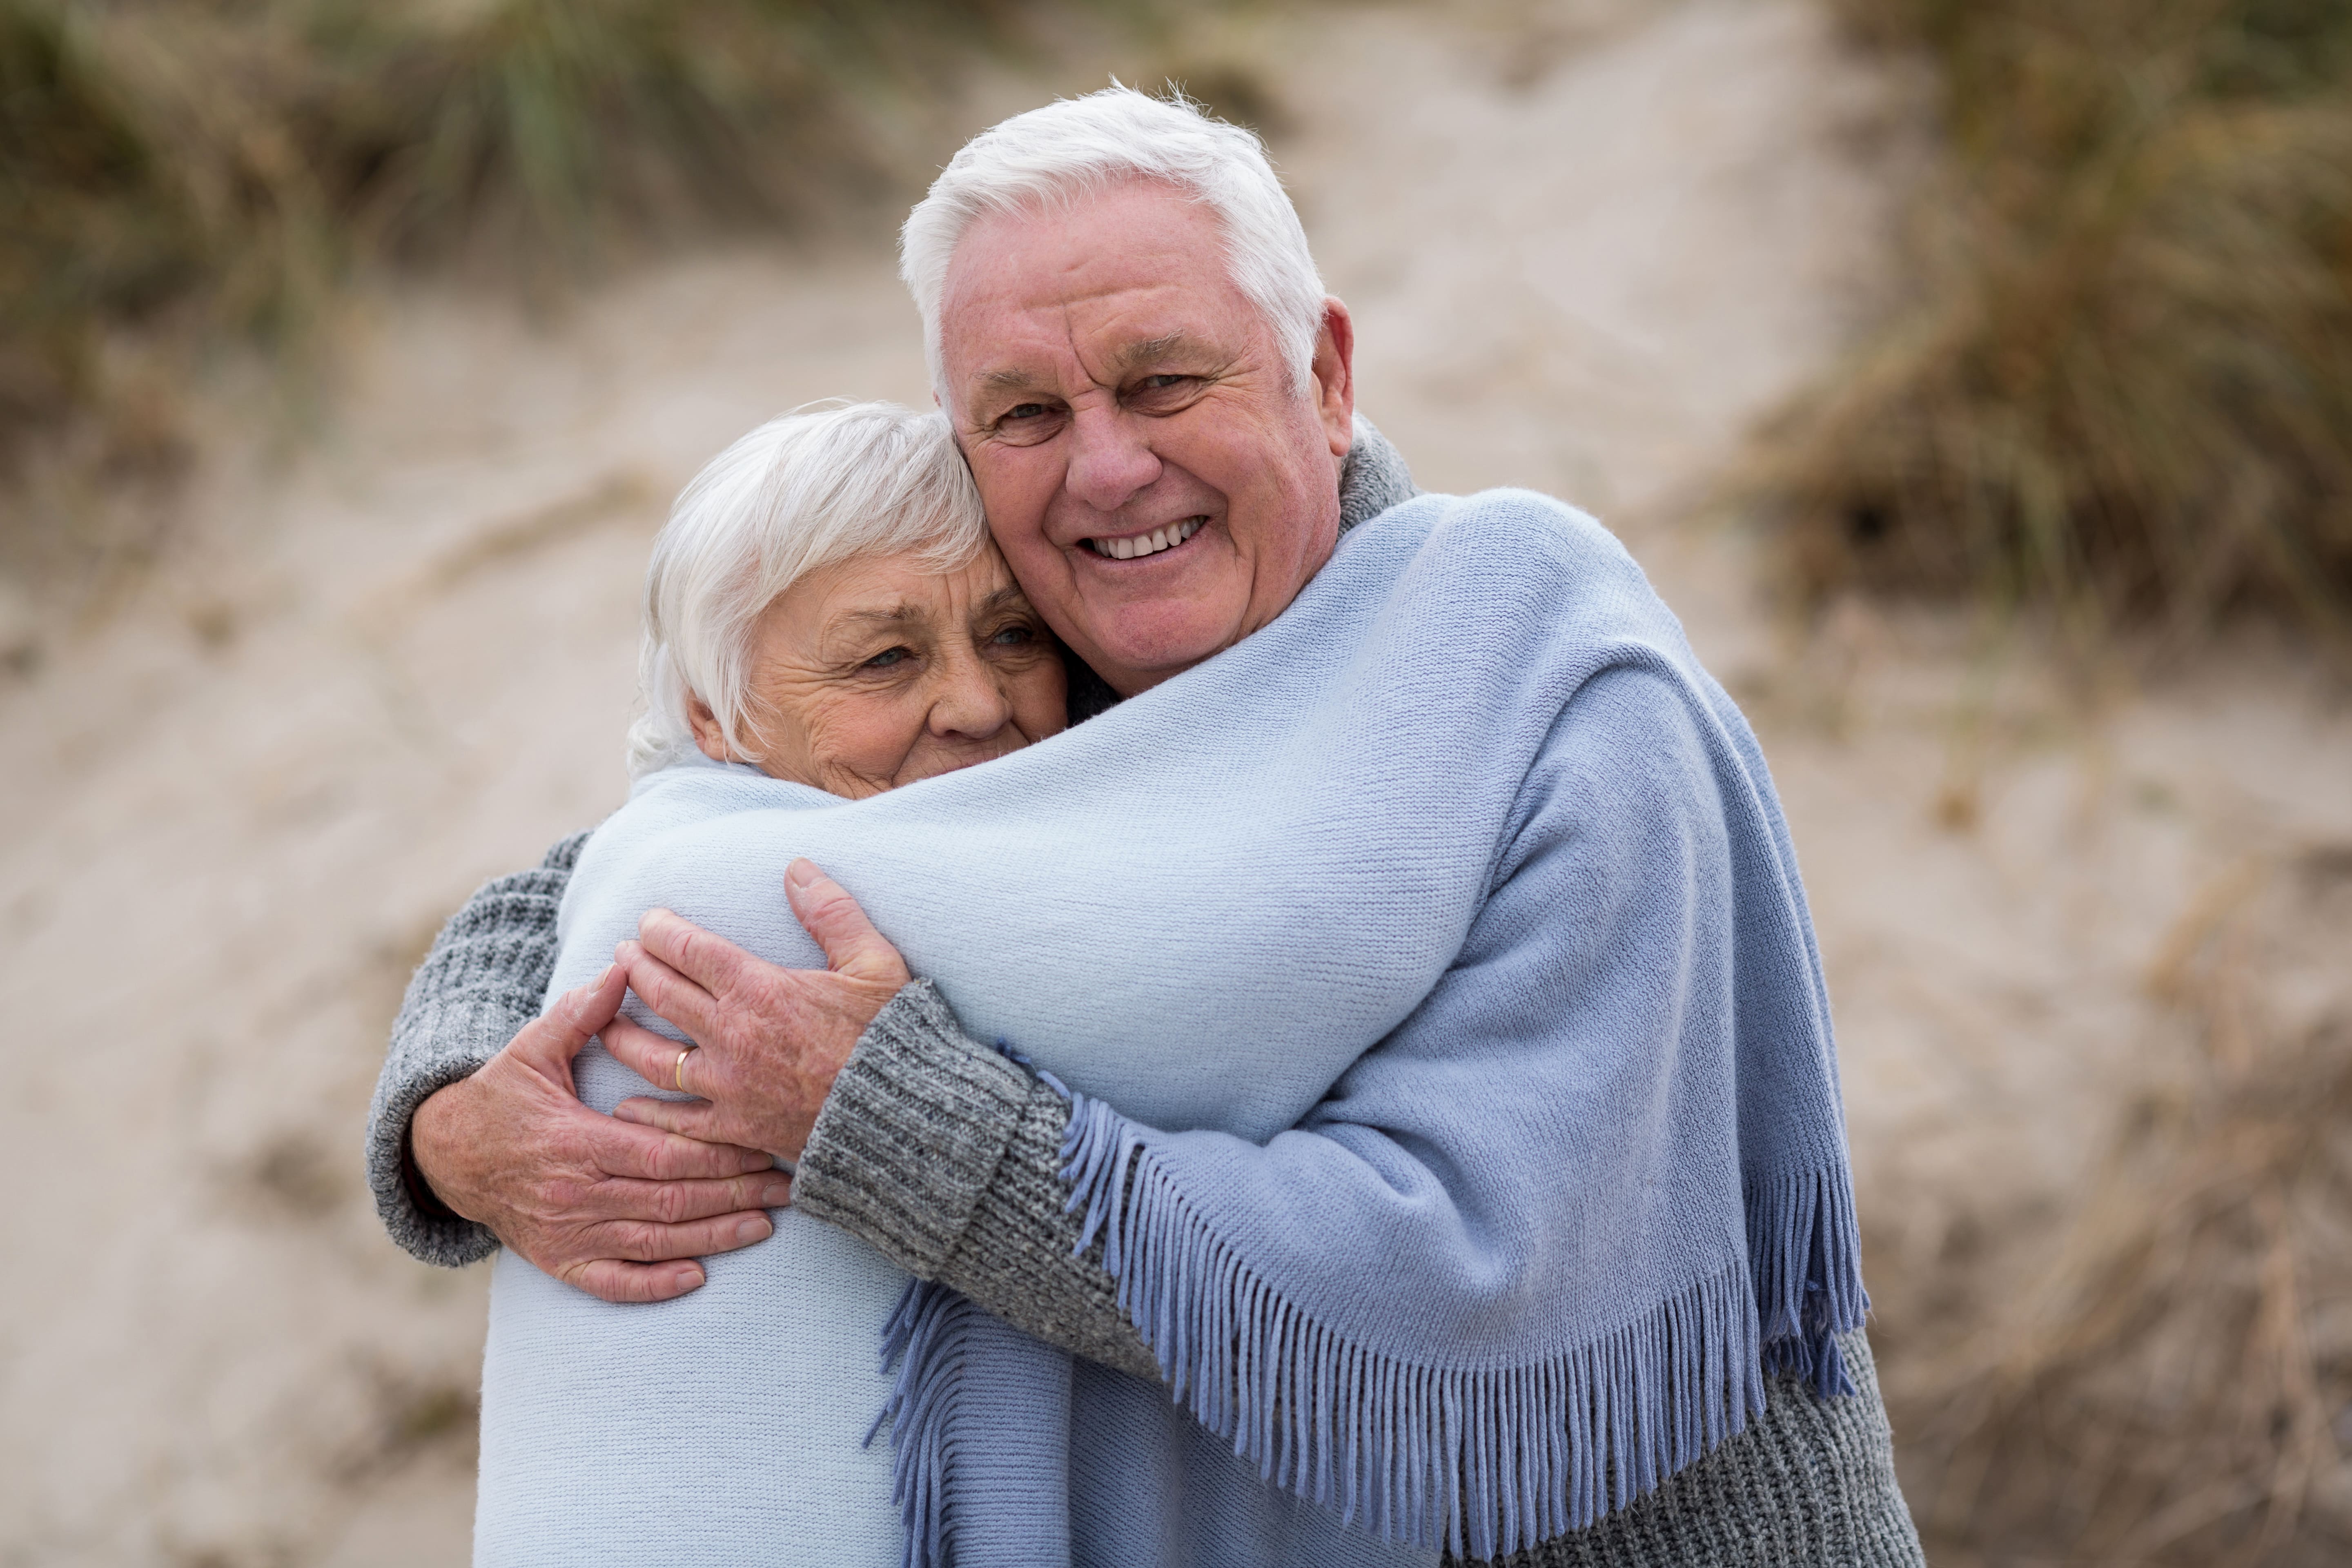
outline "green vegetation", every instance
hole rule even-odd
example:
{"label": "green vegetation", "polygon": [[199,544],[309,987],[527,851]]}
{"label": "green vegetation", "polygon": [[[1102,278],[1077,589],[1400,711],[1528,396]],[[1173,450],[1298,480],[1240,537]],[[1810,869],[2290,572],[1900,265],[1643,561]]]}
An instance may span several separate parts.
{"label": "green vegetation", "polygon": [[169,464],[171,422],[122,364],[124,342],[186,353],[231,340],[294,343],[355,266],[490,256],[530,275],[557,272],[615,236],[693,222],[785,216],[885,176],[913,112],[973,49],[1017,41],[1013,6],[940,0],[0,0],[0,468],[37,430],[119,471]]}
{"label": "green vegetation", "polygon": [[2352,6],[2342,0],[1838,0],[1841,14],[1863,40],[1924,53],[1941,79],[1947,166],[1920,198],[1918,297],[1860,357],[1773,433],[1761,483],[1800,588],[1814,600],[1850,586],[2040,605],[2095,631],[2130,622],[2192,634],[2247,609],[2341,632],[2352,605]]}

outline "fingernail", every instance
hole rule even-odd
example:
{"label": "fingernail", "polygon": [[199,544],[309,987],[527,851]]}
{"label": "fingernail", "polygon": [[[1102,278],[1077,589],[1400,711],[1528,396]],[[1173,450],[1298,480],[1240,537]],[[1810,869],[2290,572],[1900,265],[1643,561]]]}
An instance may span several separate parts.
{"label": "fingernail", "polygon": [[620,964],[616,961],[607,966],[591,989],[602,990],[621,970]]}
{"label": "fingernail", "polygon": [[775,1208],[788,1205],[791,1190],[791,1182],[784,1180],[775,1180],[764,1184],[761,1190],[760,1200],[763,1207]]}
{"label": "fingernail", "polygon": [[772,1168],[775,1163],[772,1157],[763,1152],[753,1152],[744,1154],[741,1169],[746,1174]]}
{"label": "fingernail", "polygon": [[821,874],[814,863],[805,858],[794,859],[789,864],[784,874],[787,884],[797,888],[808,886]]}
{"label": "fingernail", "polygon": [[690,1266],[678,1271],[677,1278],[684,1290],[690,1290],[700,1288],[706,1281],[704,1271],[698,1268]]}
{"label": "fingernail", "polygon": [[773,1233],[772,1223],[762,1215],[744,1219],[736,1226],[735,1237],[738,1244],[746,1245],[762,1240]]}

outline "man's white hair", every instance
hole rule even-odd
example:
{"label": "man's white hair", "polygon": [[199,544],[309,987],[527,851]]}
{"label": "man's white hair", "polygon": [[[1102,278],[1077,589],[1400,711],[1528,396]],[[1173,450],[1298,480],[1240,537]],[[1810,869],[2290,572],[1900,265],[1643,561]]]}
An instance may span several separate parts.
{"label": "man's white hair", "polygon": [[1271,323],[1296,387],[1307,384],[1327,296],[1299,219],[1255,133],[1211,118],[1178,91],[1160,99],[1115,83],[1109,88],[1010,117],[965,143],[912,212],[901,235],[900,271],[920,313],[931,377],[944,406],[954,407],[944,381],[941,302],[953,250],[973,221],[992,214],[1063,209],[1122,182],[1148,179],[1174,187],[1209,207],[1223,226],[1229,277]]}
{"label": "man's white hair", "polygon": [[746,701],[755,630],[761,613],[804,574],[855,557],[914,552],[929,570],[951,571],[970,563],[984,546],[988,534],[981,500],[944,416],[882,402],[814,405],[767,422],[721,451],[681,492],[654,546],[646,583],[638,716],[628,737],[628,771],[638,777],[698,749],[688,714],[695,697],[709,708],[730,743],[757,735]]}

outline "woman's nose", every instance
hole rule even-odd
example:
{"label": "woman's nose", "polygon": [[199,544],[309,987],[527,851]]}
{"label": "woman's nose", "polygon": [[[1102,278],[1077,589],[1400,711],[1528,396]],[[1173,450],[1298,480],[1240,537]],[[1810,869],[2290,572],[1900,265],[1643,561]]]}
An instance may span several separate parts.
{"label": "woman's nose", "polygon": [[964,648],[944,661],[928,721],[929,728],[937,736],[987,740],[1000,731],[1011,717],[1011,703],[997,675],[975,649]]}

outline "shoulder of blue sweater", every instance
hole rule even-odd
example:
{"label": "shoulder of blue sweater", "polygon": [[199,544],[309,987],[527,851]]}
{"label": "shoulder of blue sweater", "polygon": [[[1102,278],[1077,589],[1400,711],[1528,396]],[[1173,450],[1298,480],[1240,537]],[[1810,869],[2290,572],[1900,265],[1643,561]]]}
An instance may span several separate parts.
{"label": "shoulder of blue sweater", "polygon": [[1461,530],[1472,531],[1489,543],[1521,545],[1550,554],[1604,556],[1632,562],[1618,538],[1593,515],[1543,492],[1514,487],[1498,487],[1466,495],[1424,492],[1391,509],[1381,521],[1391,519],[1432,531]]}

